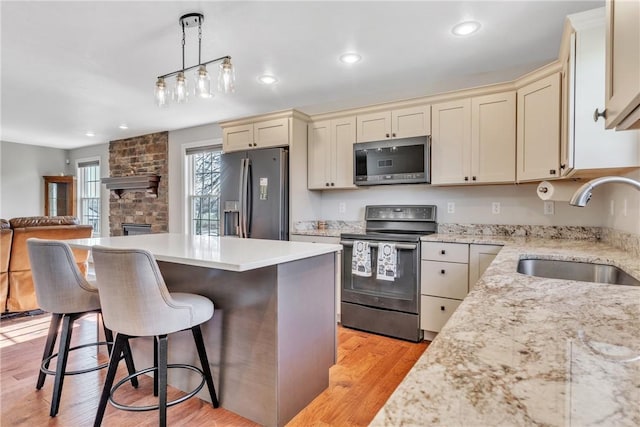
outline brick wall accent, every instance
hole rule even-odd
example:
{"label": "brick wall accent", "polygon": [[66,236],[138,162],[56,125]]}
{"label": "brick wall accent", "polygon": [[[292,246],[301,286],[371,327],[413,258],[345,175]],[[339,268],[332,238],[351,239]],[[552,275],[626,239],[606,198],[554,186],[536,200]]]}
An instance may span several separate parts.
{"label": "brick wall accent", "polygon": [[109,227],[111,236],[122,236],[122,223],[143,224],[151,224],[151,233],[168,232],[168,131],[121,140],[109,142],[109,157],[110,177],[117,177],[135,175],[147,175],[154,174],[160,176],[157,197],[149,195],[143,190],[123,192],[119,199],[112,192],[109,202]]}

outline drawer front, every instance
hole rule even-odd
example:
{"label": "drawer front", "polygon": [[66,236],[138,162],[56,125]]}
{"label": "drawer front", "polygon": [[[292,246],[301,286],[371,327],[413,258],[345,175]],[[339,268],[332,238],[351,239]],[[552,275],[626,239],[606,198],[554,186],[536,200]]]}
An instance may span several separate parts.
{"label": "drawer front", "polygon": [[468,292],[468,264],[431,261],[423,261],[421,263],[421,294],[449,298],[460,299],[464,299]]}
{"label": "drawer front", "polygon": [[428,260],[441,261],[465,263],[468,263],[469,257],[469,253],[468,244],[433,242],[422,242],[422,259]]}
{"label": "drawer front", "polygon": [[452,299],[424,296],[421,296],[421,319],[420,326],[423,330],[435,332],[440,332],[442,328],[456,309],[460,306],[461,301]]}

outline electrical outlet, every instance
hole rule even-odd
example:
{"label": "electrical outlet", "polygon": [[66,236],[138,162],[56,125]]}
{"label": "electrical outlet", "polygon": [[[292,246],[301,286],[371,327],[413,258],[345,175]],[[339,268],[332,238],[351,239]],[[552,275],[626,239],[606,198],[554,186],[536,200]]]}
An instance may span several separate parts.
{"label": "electrical outlet", "polygon": [[614,216],[615,214],[615,202],[612,198],[612,200],[610,200],[610,216]]}
{"label": "electrical outlet", "polygon": [[339,213],[345,213],[346,211],[346,203],[344,202],[340,202],[338,207],[339,209]]}
{"label": "electrical outlet", "polygon": [[624,200],[623,198],[622,216],[627,216],[628,208],[628,202],[626,198]]}
{"label": "electrical outlet", "polygon": [[455,213],[455,202],[448,202],[447,205],[447,212],[451,214],[454,213]]}
{"label": "electrical outlet", "polygon": [[500,214],[501,210],[501,206],[500,202],[493,202],[492,205],[492,214]]}
{"label": "electrical outlet", "polygon": [[544,215],[554,215],[554,202],[552,201],[544,201]]}

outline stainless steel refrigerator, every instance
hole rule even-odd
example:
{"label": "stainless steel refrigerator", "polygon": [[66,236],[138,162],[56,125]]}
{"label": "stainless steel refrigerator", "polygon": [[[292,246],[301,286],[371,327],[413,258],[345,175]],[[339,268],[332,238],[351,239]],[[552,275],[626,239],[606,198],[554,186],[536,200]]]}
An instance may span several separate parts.
{"label": "stainless steel refrigerator", "polygon": [[221,158],[221,235],[232,235],[245,238],[254,238],[278,240],[288,240],[288,152],[286,148],[271,148],[223,154]]}

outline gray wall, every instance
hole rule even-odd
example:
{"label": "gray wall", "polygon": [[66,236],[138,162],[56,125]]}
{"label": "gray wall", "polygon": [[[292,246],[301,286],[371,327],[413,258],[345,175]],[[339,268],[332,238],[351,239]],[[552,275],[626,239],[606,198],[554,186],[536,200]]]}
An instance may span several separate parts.
{"label": "gray wall", "polygon": [[44,185],[43,176],[52,175],[68,174],[73,172],[65,165],[68,154],[67,150],[43,147],[34,145],[18,144],[4,141],[0,141],[0,217],[7,219],[24,216],[36,216],[44,214]]}

